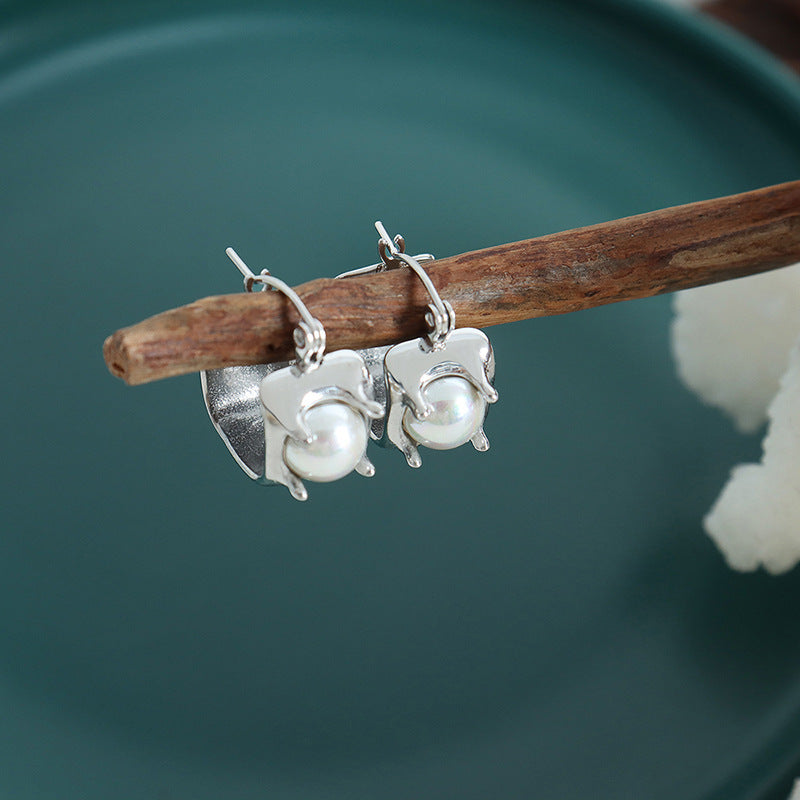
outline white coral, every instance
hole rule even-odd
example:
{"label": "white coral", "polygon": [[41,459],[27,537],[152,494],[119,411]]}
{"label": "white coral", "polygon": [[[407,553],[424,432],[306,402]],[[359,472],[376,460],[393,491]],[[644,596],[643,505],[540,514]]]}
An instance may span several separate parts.
{"label": "white coral", "polygon": [[676,317],[672,330],[672,345],[680,377],[705,401],[728,412],[742,431],[755,431],[769,416],[770,424],[763,446],[762,463],[736,466],[727,485],[704,520],[705,528],[733,568],[749,571],[761,566],[774,573],[786,571],[800,560],[800,338],[800,264],[783,270],[680,293],[675,300]]}
{"label": "white coral", "polygon": [[672,346],[680,378],[706,402],[721,408],[732,416],[738,428],[744,432],[753,432],[765,421],[767,406],[777,391],[780,377],[785,370],[789,351],[800,333],[800,264],[791,267],[755,276],[678,293],[675,299],[676,318],[672,327]]}
{"label": "white coral", "polygon": [[800,340],[792,352],[788,369],[781,380],[780,389],[769,408],[770,426],[763,445],[764,451],[761,463],[740,465],[734,469],[731,478],[704,521],[706,530],[722,551],[731,567],[741,570],[752,570],[762,565],[771,573],[787,571],[800,560]]}

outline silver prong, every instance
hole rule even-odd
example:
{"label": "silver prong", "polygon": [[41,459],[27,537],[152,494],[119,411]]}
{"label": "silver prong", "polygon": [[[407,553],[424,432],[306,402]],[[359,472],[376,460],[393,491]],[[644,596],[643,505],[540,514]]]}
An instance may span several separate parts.
{"label": "silver prong", "polygon": [[308,497],[307,491],[303,483],[295,476],[291,474],[287,474],[287,487],[294,498],[299,501],[306,501]]}
{"label": "silver prong", "polygon": [[375,473],[375,468],[369,459],[365,454],[357,464],[355,470],[357,473],[365,477],[373,477]]}
{"label": "silver prong", "polygon": [[406,458],[408,465],[413,468],[418,468],[422,466],[422,460],[416,447],[409,444],[402,450]]}
{"label": "silver prong", "polygon": [[482,427],[475,433],[470,440],[474,448],[478,451],[484,452],[488,450],[490,445]]}

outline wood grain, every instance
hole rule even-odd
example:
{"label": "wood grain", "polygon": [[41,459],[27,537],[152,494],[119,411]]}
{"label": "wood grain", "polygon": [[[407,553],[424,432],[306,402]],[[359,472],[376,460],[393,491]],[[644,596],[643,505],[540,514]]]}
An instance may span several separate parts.
{"label": "wood grain", "polygon": [[[428,271],[443,297],[454,305],[458,326],[484,327],[541,316],[566,313],[614,302],[650,296],[761,272],[800,261],[800,180],[738,195],[690,204],[445,258],[429,264]],[[112,334],[103,345],[109,371],[132,385],[205,369],[293,358],[292,335],[298,316],[286,299],[274,292],[241,294],[210,297],[162,313]],[[326,329],[329,350],[385,345],[423,334],[423,313],[428,300],[420,281],[406,269],[340,280],[317,279],[295,289]]]}

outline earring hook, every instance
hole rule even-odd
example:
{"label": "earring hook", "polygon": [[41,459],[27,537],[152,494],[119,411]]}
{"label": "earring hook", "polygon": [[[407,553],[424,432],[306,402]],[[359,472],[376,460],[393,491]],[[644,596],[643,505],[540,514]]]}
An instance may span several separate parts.
{"label": "earring hook", "polygon": [[402,236],[398,235],[392,238],[381,221],[375,221],[375,227],[379,235],[378,249],[382,262],[389,268],[405,265],[419,277],[432,300],[424,317],[431,331],[427,335],[428,342],[433,349],[439,349],[455,327],[455,313],[450,303],[442,299],[429,276],[419,262],[419,257],[413,257],[405,253],[405,242]]}
{"label": "earring hook", "polygon": [[[381,236],[378,245],[378,250],[381,260],[374,264],[344,272],[336,275],[335,278],[340,278],[353,277],[368,274],[377,273],[402,266],[401,264],[392,260],[390,256],[386,256],[386,246]],[[414,256],[415,260],[420,263],[436,260],[432,253],[422,253]],[[394,237],[395,249],[405,253],[405,242],[402,236],[398,235]],[[389,239],[388,234],[385,235]]]}
{"label": "earring hook", "polygon": [[405,253],[405,239],[399,234],[393,238],[389,235],[381,221],[375,221],[375,227],[379,235],[378,250],[381,261],[375,264],[341,273],[335,278],[344,278],[380,272],[406,265],[421,279],[431,299],[425,318],[430,330],[426,337],[429,346],[434,349],[438,349],[455,327],[455,313],[450,303],[442,299],[421,263],[436,260],[431,253],[423,253],[412,257]]}
{"label": "earring hook", "polygon": [[271,275],[267,269],[263,269],[259,274],[254,274],[232,247],[228,247],[225,252],[243,276],[245,292],[252,292],[255,284],[262,284],[261,291],[272,289],[281,293],[291,301],[301,316],[301,321],[295,330],[293,335],[298,367],[302,372],[315,368],[322,360],[326,343],[326,334],[321,322],[312,315],[297,293],[285,282]]}

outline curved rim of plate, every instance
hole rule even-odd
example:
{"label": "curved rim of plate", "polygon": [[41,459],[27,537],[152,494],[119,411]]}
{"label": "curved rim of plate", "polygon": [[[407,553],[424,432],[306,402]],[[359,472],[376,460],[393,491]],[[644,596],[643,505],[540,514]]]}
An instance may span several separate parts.
{"label": "curved rim of plate", "polygon": [[[693,59],[722,75],[738,78],[737,89],[750,100],[772,103],[773,110],[783,113],[786,123],[800,127],[800,76],[759,44],[738,31],[696,8],[677,7],[666,0],[579,0],[581,5],[596,8],[620,16],[652,33],[666,35],[672,42],[686,45],[685,58]],[[797,147],[800,153],[800,138]]]}
{"label": "curved rim of plate", "polygon": [[[622,22],[653,34],[667,35],[662,41],[680,43],[686,47],[680,53],[684,59],[692,59],[740,79],[739,90],[754,100],[770,101],[776,110],[784,113],[790,122],[800,128],[800,80],[791,69],[757,43],[730,27],[695,8],[679,7],[666,0],[551,0],[594,9],[600,13],[617,17]],[[117,30],[131,23],[142,25],[153,11],[170,7],[176,16],[208,13],[209,5],[201,2],[175,6],[156,0],[135,5],[138,13],[129,20],[115,5],[89,0],[74,3],[52,0],[0,0],[3,17],[0,29],[9,35],[0,44],[0,73],[11,71],[32,56],[41,58],[41,45],[49,43],[56,52],[64,45],[63,27],[78,16],[86,24],[72,30],[69,42]],[[357,11],[363,7],[355,0],[313,0],[303,4],[305,14],[317,7],[329,9],[334,6]],[[369,5],[370,13],[380,13],[383,8],[397,11],[398,1],[380,0]],[[528,5],[524,0],[504,0],[505,9]],[[254,9],[266,10],[273,2],[249,3]],[[296,10],[296,5],[278,0],[273,4]],[[418,5],[423,9],[433,4],[407,0],[408,5]],[[491,5],[490,0],[478,0],[476,4]],[[108,13],[107,26],[103,26],[104,10]],[[447,0],[433,0],[435,4]]]}
{"label": "curved rim of plate", "polygon": [[[760,112],[777,114],[776,124],[796,129],[798,154],[800,158],[800,78],[776,57],[746,36],[697,9],[675,6],[663,0],[573,0],[571,6],[582,6],[618,19],[621,24],[644,32],[668,46],[681,46],[681,59],[700,63],[719,77],[738,80],[734,87],[747,102],[761,107]],[[0,0],[4,18],[0,28],[8,36],[0,45],[0,81],[41,57],[44,50],[52,54],[81,40],[105,35],[131,24],[143,25],[146,15],[166,5],[156,2],[142,4],[135,19],[127,19],[124,14],[112,13],[116,5],[89,0],[72,4],[49,0]],[[784,798],[794,778],[800,776],[800,719],[788,713],[760,751],[738,767],[719,785],[712,788],[707,797],[729,800],[763,800],[768,797]],[[103,25],[103,15],[91,15],[94,26],[73,28],[68,24],[73,14],[83,15],[98,8],[109,9],[108,25]],[[189,5],[173,6],[175,17],[208,13],[208,5]],[[315,6],[348,5],[338,0],[312,0],[304,9],[307,14]],[[373,14],[397,3],[391,1],[371,4]],[[518,4],[518,0],[505,0],[507,10]],[[793,749],[784,745],[788,740],[799,744]],[[258,4],[259,10],[266,10],[271,3]],[[800,691],[792,705],[800,704]],[[787,181],[800,176],[786,176]]]}

